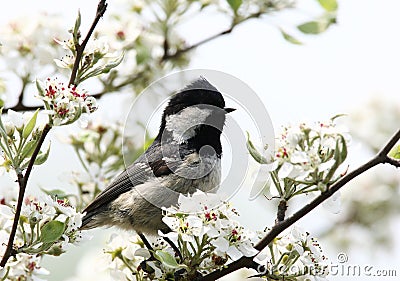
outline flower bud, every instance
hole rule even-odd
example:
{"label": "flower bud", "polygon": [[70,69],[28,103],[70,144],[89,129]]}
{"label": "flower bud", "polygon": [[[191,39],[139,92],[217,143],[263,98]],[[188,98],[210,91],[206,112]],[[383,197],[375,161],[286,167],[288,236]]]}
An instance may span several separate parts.
{"label": "flower bud", "polygon": [[15,127],[13,123],[7,121],[3,123],[5,124],[4,125],[6,133],[9,137],[13,136],[15,129]]}
{"label": "flower bud", "polygon": [[58,245],[53,245],[47,252],[48,255],[59,256],[64,252],[60,246]]}
{"label": "flower bud", "polygon": [[321,182],[319,182],[317,186],[318,188],[321,192],[325,192],[327,189],[327,185],[325,183]]}

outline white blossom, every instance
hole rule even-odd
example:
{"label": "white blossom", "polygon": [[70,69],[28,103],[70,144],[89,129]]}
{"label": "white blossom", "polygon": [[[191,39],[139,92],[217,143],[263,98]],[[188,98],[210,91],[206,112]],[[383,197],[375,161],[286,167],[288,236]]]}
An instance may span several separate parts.
{"label": "white blossom", "polygon": [[67,86],[55,79],[47,78],[46,82],[44,86],[40,85],[39,88],[39,98],[43,100],[46,106],[45,112],[50,115],[53,125],[58,126],[68,124],[74,122],[80,117],[82,113],[91,113],[98,109],[97,108],[96,99],[88,95],[86,91],[78,89],[75,85]]}

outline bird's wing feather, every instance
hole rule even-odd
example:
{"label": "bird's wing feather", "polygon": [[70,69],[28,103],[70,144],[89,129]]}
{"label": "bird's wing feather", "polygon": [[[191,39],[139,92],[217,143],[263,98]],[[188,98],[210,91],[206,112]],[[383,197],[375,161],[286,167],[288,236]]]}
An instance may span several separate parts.
{"label": "bird's wing feather", "polygon": [[180,158],[168,158],[168,163],[164,160],[164,156],[161,150],[158,143],[154,143],[148,150],[150,153],[145,154],[140,157],[131,165],[114,179],[109,186],[100,193],[84,210],[89,217],[100,211],[101,207],[105,207],[120,195],[131,190],[135,186],[144,183],[152,178],[164,176],[172,173],[181,163]]}
{"label": "bird's wing feather", "polygon": [[104,207],[109,203],[116,199],[120,194],[127,192],[137,185],[143,183],[151,177],[154,176],[150,168],[146,169],[142,163],[135,163],[130,166],[124,171],[115,178],[110,185],[99,194],[97,196],[85,209],[83,212],[86,212],[88,215],[97,209],[103,206]]}
{"label": "bird's wing feather", "polygon": [[[108,208],[110,203],[124,193],[129,191],[136,186],[144,183],[153,178],[159,177],[171,174],[182,162],[180,156],[177,156],[175,150],[172,150],[168,145],[164,147],[164,150],[160,149],[161,144],[155,141],[142,156],[141,156],[125,170],[114,179],[108,187],[98,194],[96,198],[82,211],[86,213],[82,221],[82,228],[91,221],[92,217]],[[171,157],[163,157],[167,155]]]}

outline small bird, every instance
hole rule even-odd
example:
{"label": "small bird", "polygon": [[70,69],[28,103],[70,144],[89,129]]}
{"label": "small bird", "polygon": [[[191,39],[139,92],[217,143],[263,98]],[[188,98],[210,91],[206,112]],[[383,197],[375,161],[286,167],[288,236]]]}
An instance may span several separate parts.
{"label": "small bird", "polygon": [[115,178],[108,187],[99,194],[85,209],[81,229],[88,229],[101,226],[115,226],[129,230],[135,230],[139,235],[148,234],[154,235],[160,230],[165,233],[169,231],[168,226],[162,222],[162,207],[169,207],[177,204],[179,194],[192,194],[198,189],[205,192],[215,192],[219,187],[221,175],[221,163],[222,147],[220,138],[227,114],[235,110],[231,108],[225,108],[225,102],[221,93],[202,76],[172,96],[163,113],[159,133],[147,150],[134,162]]}

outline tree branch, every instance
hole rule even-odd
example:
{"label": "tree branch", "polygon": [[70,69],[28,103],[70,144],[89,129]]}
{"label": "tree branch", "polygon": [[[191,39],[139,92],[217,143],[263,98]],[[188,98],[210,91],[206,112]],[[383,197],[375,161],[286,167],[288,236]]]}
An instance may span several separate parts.
{"label": "tree branch", "polygon": [[[288,218],[272,227],[269,233],[262,239],[258,242],[255,248],[260,251],[264,249],[270,243],[281,233],[296,222],[309,213],[323,202],[326,200],[346,184],[358,176],[376,165],[386,163],[394,165],[396,167],[400,167],[400,162],[387,156],[387,155],[400,138],[400,130],[398,130],[388,142],[374,158],[357,168],[340,179],[317,197],[315,199]],[[199,279],[202,281],[208,281],[215,280],[244,267],[253,268],[254,265],[253,257],[243,257],[232,263],[222,270],[213,272]]]}
{"label": "tree branch", "polygon": [[277,224],[283,221],[284,220],[286,211],[288,206],[287,205],[287,201],[285,199],[281,199],[278,206],[277,217],[276,222]]}
{"label": "tree branch", "polygon": [[[39,140],[32,155],[24,176],[21,171],[18,174],[19,192],[15,215],[14,216],[13,225],[10,234],[8,243],[4,254],[0,263],[0,267],[4,267],[11,255],[17,254],[13,248],[13,246],[16,233],[22,208],[23,200],[25,193],[27,185],[33,166],[42,146],[45,139],[47,135],[51,128],[51,124],[46,124],[43,130]],[[107,4],[105,0],[100,0],[97,9],[96,17],[86,37],[81,45],[76,46],[77,52],[72,73],[71,74],[69,85],[71,85],[75,83],[77,71],[81,60],[83,52],[87,44],[89,39],[93,32],[98,22],[105,12],[107,7]],[[18,99],[17,108],[27,108],[22,104],[23,96],[22,92]]]}
{"label": "tree branch", "polygon": [[164,53],[164,55],[162,59],[163,61],[173,59],[183,54],[184,53],[188,52],[204,44],[209,42],[222,36],[230,33],[233,31],[234,27],[230,27],[230,28],[220,32],[210,37],[204,39],[192,45],[186,47],[182,49],[178,49],[175,53],[171,54],[168,54],[168,52]]}
{"label": "tree branch", "polygon": [[18,176],[19,192],[18,199],[12,227],[7,246],[4,254],[0,263],[0,267],[4,267],[7,262],[9,258],[13,253],[13,244],[17,229],[22,208],[23,201],[28,181],[31,172],[35,161],[40,151],[40,149],[47,135],[51,128],[50,124],[46,124],[41,135],[37,145],[32,155],[27,168],[25,175],[22,175],[22,172],[18,173],[17,178]]}
{"label": "tree branch", "polygon": [[75,47],[76,51],[76,56],[72,71],[69,82],[69,85],[74,85],[78,84],[76,80],[76,78],[79,67],[80,62],[81,62],[84,50],[94,30],[100,19],[104,14],[106,10],[107,6],[107,4],[105,0],[100,0],[99,4],[98,5],[95,18],[85,38],[81,44],[77,43]]}
{"label": "tree branch", "polygon": [[[168,51],[165,52],[161,60],[164,61],[171,60],[200,46],[216,39],[224,35],[230,34],[234,29],[235,27],[244,22],[251,19],[260,17],[264,13],[257,12],[235,23],[229,28],[209,37],[202,40],[192,45],[179,49],[172,54],[168,54]],[[111,87],[113,92],[114,92],[132,83],[142,75],[139,72],[138,74],[123,81],[117,85]],[[19,102],[15,106],[5,109],[6,110],[11,109],[15,111],[33,111],[39,108],[42,109],[44,108],[40,106],[25,106]],[[103,4],[99,3],[98,10],[96,14],[96,17],[89,32],[93,32],[94,27],[103,15],[108,4]],[[87,43],[88,35],[80,45],[76,46],[77,54],[81,58],[83,54],[83,48]],[[74,84],[79,67],[79,63],[76,65],[74,64],[72,73],[71,78],[69,83]],[[100,98],[109,92],[105,89],[98,93],[91,95],[96,98]],[[102,0],[101,2],[106,2]]]}

